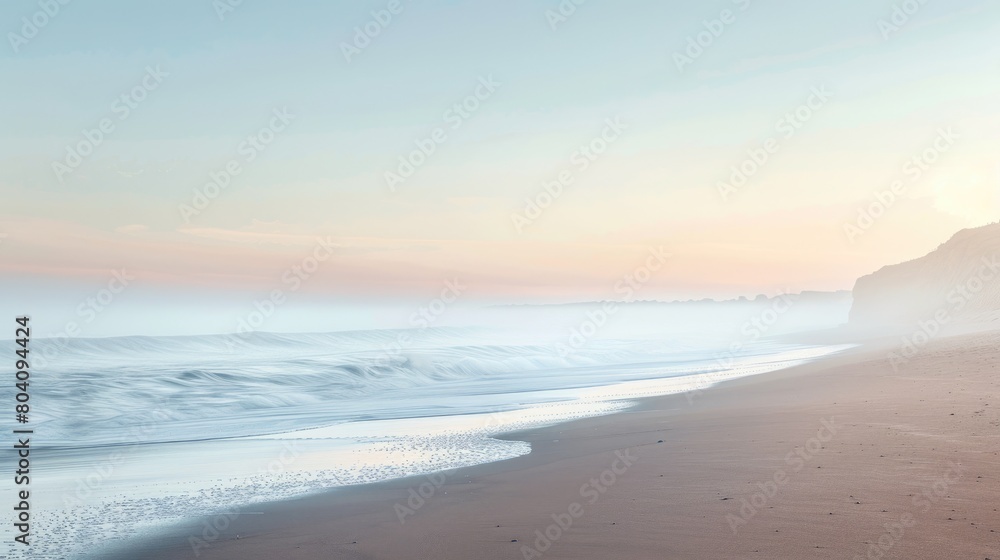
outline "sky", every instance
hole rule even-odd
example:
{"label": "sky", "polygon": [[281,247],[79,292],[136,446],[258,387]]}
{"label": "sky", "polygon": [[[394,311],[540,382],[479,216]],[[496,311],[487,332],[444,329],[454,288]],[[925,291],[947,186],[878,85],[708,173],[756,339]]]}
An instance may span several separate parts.
{"label": "sky", "polygon": [[[5,311],[28,309],[49,318],[54,329],[73,319],[97,334],[228,331],[260,301],[316,309],[431,301],[457,281],[464,301],[507,303],[621,299],[623,278],[636,299],[730,298],[782,291],[850,289],[858,276],[928,253],[960,229],[994,222],[1000,215],[1000,5],[989,0],[784,2],[750,0],[680,1],[304,1],[48,2],[3,2],[0,105],[0,279]],[[86,305],[104,290],[117,305]]]}

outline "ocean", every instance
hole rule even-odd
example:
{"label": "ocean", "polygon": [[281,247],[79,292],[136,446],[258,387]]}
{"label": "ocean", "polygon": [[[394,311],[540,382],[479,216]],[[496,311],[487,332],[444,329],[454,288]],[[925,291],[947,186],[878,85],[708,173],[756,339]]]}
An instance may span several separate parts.
{"label": "ocean", "polygon": [[[253,332],[242,335],[37,339],[32,342],[31,423],[32,550],[34,558],[94,558],[122,543],[197,518],[247,510],[252,504],[517,457],[531,452],[528,443],[493,438],[499,433],[623,410],[642,397],[701,390],[721,381],[791,367],[844,350],[843,346],[810,346],[756,335],[733,345],[733,333],[678,325],[669,336],[617,332],[576,342],[572,329],[552,329],[533,321],[534,328],[438,327],[301,334]],[[13,472],[15,457],[5,453],[0,469]],[[13,387],[1,388],[0,402],[13,402]],[[3,492],[15,492],[8,480]]]}

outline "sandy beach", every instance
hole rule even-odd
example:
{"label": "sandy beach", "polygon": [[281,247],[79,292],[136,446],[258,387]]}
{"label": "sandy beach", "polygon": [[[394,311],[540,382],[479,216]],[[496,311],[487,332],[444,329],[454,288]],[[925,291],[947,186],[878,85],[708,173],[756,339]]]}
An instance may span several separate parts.
{"label": "sandy beach", "polygon": [[121,557],[160,559],[204,558],[211,559],[488,559],[821,558],[996,559],[1000,550],[1000,380],[997,376],[999,334],[987,333],[937,340],[895,371],[886,356],[896,342],[870,344],[817,363],[721,384],[702,392],[646,400],[627,412],[507,436],[531,442],[533,452],[521,458],[441,474],[349,488],[296,500],[247,508],[230,516],[194,521]]}

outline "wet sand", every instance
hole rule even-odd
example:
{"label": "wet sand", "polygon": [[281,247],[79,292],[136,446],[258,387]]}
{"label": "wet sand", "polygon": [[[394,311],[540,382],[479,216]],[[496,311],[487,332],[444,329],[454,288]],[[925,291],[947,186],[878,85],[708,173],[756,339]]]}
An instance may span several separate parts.
{"label": "wet sand", "polygon": [[699,393],[647,399],[630,411],[508,435],[532,443],[531,455],[446,473],[345,489],[292,501],[247,507],[241,515],[213,519],[222,530],[206,529],[208,520],[195,520],[123,554],[120,558],[240,560],[308,559],[449,560],[538,558],[585,560],[876,558],[1000,560],[1000,334],[990,333],[937,340],[894,372],[885,349],[872,344],[817,363],[725,383]]}

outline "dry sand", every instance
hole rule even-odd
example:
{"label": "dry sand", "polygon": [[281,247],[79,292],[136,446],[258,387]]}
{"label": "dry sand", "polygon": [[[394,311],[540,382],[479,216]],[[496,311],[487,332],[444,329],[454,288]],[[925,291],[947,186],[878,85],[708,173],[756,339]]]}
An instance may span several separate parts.
{"label": "dry sand", "polygon": [[[573,422],[510,436],[531,442],[533,453],[521,458],[447,473],[440,489],[425,477],[341,490],[309,498],[247,509],[264,514],[238,516],[218,539],[199,550],[199,558],[244,560],[319,559],[451,560],[540,558],[586,560],[875,558],[1000,560],[1000,334],[981,334],[937,341],[895,373],[883,350],[870,346],[815,364],[730,382],[700,393],[649,399],[629,412]],[[195,557],[188,536],[203,534],[200,520],[138,551],[129,551],[127,558],[176,559]],[[400,523],[398,510],[422,484],[427,499]],[[615,452],[636,458],[629,467]],[[554,513],[568,529],[555,529]],[[548,529],[551,544],[537,537]]]}

